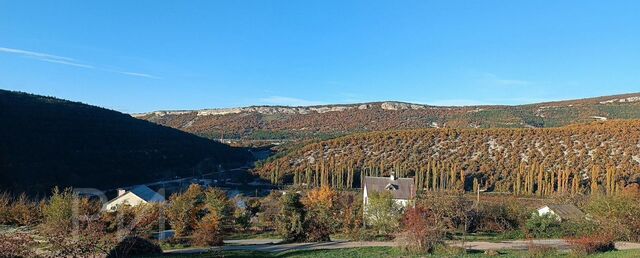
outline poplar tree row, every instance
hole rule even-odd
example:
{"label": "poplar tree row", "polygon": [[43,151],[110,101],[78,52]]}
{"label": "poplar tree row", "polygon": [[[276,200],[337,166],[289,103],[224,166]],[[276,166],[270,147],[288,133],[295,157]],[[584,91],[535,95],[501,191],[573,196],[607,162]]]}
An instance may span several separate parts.
{"label": "poplar tree row", "polygon": [[[339,189],[349,189],[363,185],[364,178],[368,176],[380,177],[387,176],[393,171],[398,178],[413,177],[416,187],[420,191],[462,191],[469,190],[475,192],[483,188],[487,188],[496,183],[495,177],[491,176],[487,179],[481,178],[482,174],[466,175],[464,170],[457,164],[429,160],[416,171],[406,169],[401,163],[393,163],[388,165],[383,162],[376,164],[372,162],[363,167],[356,167],[352,162],[344,163],[337,163],[331,159],[326,163],[324,159],[314,164],[307,164],[305,171],[295,171],[290,181],[293,185],[311,188],[326,186]],[[542,196],[584,194],[584,193],[612,195],[620,191],[624,186],[624,179],[619,176],[619,169],[612,165],[607,166],[603,173],[601,166],[592,165],[588,173],[567,167],[563,169],[547,169],[545,165],[534,161],[530,165],[520,163],[515,175],[501,180],[499,186],[492,190],[504,190],[516,195]],[[284,183],[286,173],[282,173],[277,163],[270,177],[271,183],[276,185]],[[467,189],[467,177],[473,178],[471,189]],[[359,185],[354,184],[356,180],[360,180]]]}

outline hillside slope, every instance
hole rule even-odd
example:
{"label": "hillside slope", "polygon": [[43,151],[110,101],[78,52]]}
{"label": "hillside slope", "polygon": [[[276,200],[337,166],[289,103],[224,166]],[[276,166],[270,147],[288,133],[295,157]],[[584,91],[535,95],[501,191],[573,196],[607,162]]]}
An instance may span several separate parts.
{"label": "hillside slope", "polygon": [[559,128],[511,129],[424,129],[397,131],[362,133],[310,144],[267,163],[256,170],[265,178],[277,177],[281,181],[292,181],[291,176],[297,173],[315,173],[321,169],[333,174],[351,170],[356,171],[356,176],[361,171],[379,171],[386,176],[392,169],[406,176],[413,176],[415,172],[423,170],[430,164],[440,164],[441,169],[448,170],[451,166],[462,171],[470,179],[477,178],[482,182],[486,182],[490,188],[502,191],[508,191],[517,174],[523,167],[530,168],[534,166],[542,169],[547,173],[569,170],[574,177],[580,177],[580,180],[588,180],[592,165],[598,165],[603,171],[607,168],[616,168],[618,172],[615,182],[625,184],[640,183],[640,120],[620,120],[568,126]]}
{"label": "hillside slope", "polygon": [[611,119],[640,119],[640,93],[632,94],[514,106],[441,107],[397,102],[379,102],[359,104],[303,107],[277,107],[261,106],[241,108],[188,111],[161,111],[135,115],[136,117],[210,138],[219,138],[223,135],[227,138],[261,139],[294,138],[314,138],[325,135],[333,136],[359,132],[404,129],[431,128],[538,128],[557,127],[572,124]]}
{"label": "hillside slope", "polygon": [[17,192],[48,193],[53,185],[64,186],[106,188],[130,185],[155,179],[170,178],[177,175],[190,175],[203,171],[209,171],[219,165],[232,166],[244,163],[248,157],[247,152],[177,130],[134,118],[125,114],[93,106],[42,96],[0,90],[0,186],[0,191],[8,190]]}

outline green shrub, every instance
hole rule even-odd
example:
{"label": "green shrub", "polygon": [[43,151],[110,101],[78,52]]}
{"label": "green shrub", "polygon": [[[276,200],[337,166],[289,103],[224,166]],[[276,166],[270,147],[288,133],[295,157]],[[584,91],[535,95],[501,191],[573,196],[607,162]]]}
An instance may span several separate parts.
{"label": "green shrub", "polygon": [[167,215],[170,224],[175,233],[176,237],[181,237],[190,235],[197,225],[199,217],[202,215],[202,207],[204,204],[204,198],[203,189],[198,185],[193,184],[184,193],[172,195],[169,200],[169,205],[167,209]]}
{"label": "green shrub", "polygon": [[562,236],[562,232],[560,224],[558,218],[554,215],[550,214],[546,214],[541,216],[537,213],[533,213],[530,219],[526,220],[525,227],[527,235],[536,238],[547,238],[558,237]]}
{"label": "green shrub", "polygon": [[592,220],[582,219],[573,220],[563,221],[560,226],[561,228],[561,234],[564,236],[579,237],[586,236],[590,236],[601,230],[600,225],[596,222]]}
{"label": "green shrub", "polygon": [[[210,188],[204,191],[204,214],[215,213],[217,218],[220,222],[221,229],[225,232],[230,232],[235,230],[235,223],[233,214],[235,209],[235,204],[231,202],[226,193],[219,189],[214,188]],[[203,217],[207,215],[202,215]]]}
{"label": "green shrub", "polygon": [[58,188],[54,188],[51,196],[48,201],[44,206],[42,211],[43,213],[43,221],[40,225],[40,229],[46,234],[57,234],[70,231],[72,227],[73,208],[74,202],[72,190],[68,188],[61,192],[60,192]]}
{"label": "green shrub", "polygon": [[390,192],[372,192],[368,197],[368,204],[365,208],[365,218],[368,226],[378,231],[379,234],[389,235],[396,232],[399,228],[400,220],[403,208],[394,201]]}
{"label": "green shrub", "polygon": [[281,208],[276,221],[276,228],[278,232],[283,238],[284,241],[289,242],[298,242],[306,240],[306,233],[304,229],[305,212],[304,207],[300,200],[300,195],[292,192],[284,194],[281,198]]}
{"label": "green shrub", "polygon": [[640,195],[636,194],[622,194],[611,196],[593,196],[587,204],[586,211],[592,216],[592,220],[599,224],[599,230],[616,235],[618,240],[631,241],[640,241]]}

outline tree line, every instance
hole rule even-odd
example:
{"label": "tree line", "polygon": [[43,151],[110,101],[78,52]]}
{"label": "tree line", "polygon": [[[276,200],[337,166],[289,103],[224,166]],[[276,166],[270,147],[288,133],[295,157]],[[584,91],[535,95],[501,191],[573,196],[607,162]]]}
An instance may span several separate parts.
{"label": "tree line", "polygon": [[392,170],[398,177],[413,177],[418,189],[426,191],[449,190],[510,192],[519,195],[531,195],[574,194],[591,192],[614,193],[627,185],[640,182],[640,147],[640,120],[596,123],[549,129],[435,129],[366,133],[313,143],[261,165],[255,170],[261,176],[270,179],[273,184],[291,184],[311,187],[328,186],[340,189],[359,187],[364,176],[388,176]]}

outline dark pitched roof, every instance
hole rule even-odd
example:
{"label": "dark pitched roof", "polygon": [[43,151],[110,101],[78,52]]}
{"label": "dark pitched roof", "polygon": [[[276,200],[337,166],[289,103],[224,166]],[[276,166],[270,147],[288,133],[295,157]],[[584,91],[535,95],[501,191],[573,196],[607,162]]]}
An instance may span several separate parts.
{"label": "dark pitched roof", "polygon": [[147,202],[161,202],[166,200],[163,196],[144,185],[138,185],[129,191]]}
{"label": "dark pitched roof", "polygon": [[410,178],[397,178],[393,180],[389,177],[365,177],[364,184],[369,192],[373,192],[390,191],[393,195],[395,199],[412,199],[415,195],[416,189],[414,185],[414,180]]}
{"label": "dark pitched roof", "polygon": [[551,211],[562,219],[581,219],[585,217],[585,214],[575,206],[570,204],[560,204],[558,205],[547,205]]}

